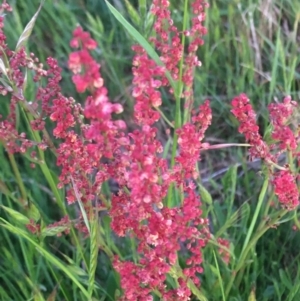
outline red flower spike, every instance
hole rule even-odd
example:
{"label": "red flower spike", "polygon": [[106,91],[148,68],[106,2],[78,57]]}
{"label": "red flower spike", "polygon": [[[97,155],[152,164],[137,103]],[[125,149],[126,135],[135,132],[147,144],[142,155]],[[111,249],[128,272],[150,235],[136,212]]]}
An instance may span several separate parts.
{"label": "red flower spike", "polygon": [[278,171],[274,176],[273,182],[275,194],[277,195],[278,199],[282,206],[286,208],[286,209],[293,210],[299,205],[299,193],[295,178],[289,171]]}
{"label": "red flower spike", "polygon": [[267,145],[262,139],[261,135],[259,133],[259,128],[256,123],[256,115],[252,107],[248,98],[246,94],[242,94],[237,97],[233,99],[231,104],[233,108],[231,111],[233,113],[240,123],[239,132],[245,136],[246,140],[251,146],[249,151],[251,160],[258,157],[264,159],[270,158],[270,151]]}
{"label": "red flower spike", "polygon": [[271,123],[273,126],[272,138],[275,140],[280,142],[279,146],[281,150],[296,150],[297,144],[296,138],[293,132],[287,123],[291,117],[297,106],[296,102],[292,100],[290,96],[284,97],[283,103],[270,104],[268,108],[269,108]]}

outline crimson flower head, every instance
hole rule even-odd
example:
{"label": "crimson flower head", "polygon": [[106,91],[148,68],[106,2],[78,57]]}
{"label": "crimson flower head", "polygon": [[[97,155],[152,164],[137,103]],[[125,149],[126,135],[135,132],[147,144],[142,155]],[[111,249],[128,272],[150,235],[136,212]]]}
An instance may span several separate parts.
{"label": "crimson flower head", "polygon": [[246,94],[241,94],[234,98],[231,103],[233,108],[231,111],[238,120],[240,124],[238,131],[245,136],[246,140],[251,146],[249,151],[251,159],[256,158],[260,158],[265,159],[270,156],[269,149],[267,145],[263,140],[259,132],[259,128],[256,122],[256,115],[248,98]]}
{"label": "crimson flower head", "polygon": [[83,30],[82,27],[78,26],[73,32],[73,37],[70,43],[70,46],[73,48],[80,48],[80,47],[85,49],[94,50],[97,46],[97,45],[96,41],[91,38],[89,33]]}
{"label": "crimson flower head", "polygon": [[270,115],[271,123],[273,127],[272,138],[280,143],[279,148],[282,150],[296,150],[297,146],[297,143],[295,135],[292,130],[289,126],[289,120],[294,112],[297,106],[296,102],[292,100],[290,96],[284,98],[283,103],[273,103],[268,106]]}
{"label": "crimson flower head", "polygon": [[279,172],[275,174],[273,182],[276,196],[277,195],[278,199],[282,206],[283,206],[287,209],[292,210],[296,208],[299,204],[299,193],[295,178],[289,171],[279,171]]}

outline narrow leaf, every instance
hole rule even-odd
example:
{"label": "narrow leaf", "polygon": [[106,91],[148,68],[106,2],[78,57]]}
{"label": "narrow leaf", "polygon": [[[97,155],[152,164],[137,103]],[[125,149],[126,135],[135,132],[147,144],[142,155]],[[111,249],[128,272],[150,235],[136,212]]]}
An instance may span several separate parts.
{"label": "narrow leaf", "polygon": [[5,228],[19,237],[21,237],[25,239],[36,248],[36,250],[42,254],[45,258],[45,259],[51,263],[63,272],[64,272],[69,279],[73,281],[75,285],[79,288],[86,298],[86,300],[89,300],[89,295],[87,291],[76,276],[75,276],[74,272],[70,266],[66,265],[66,263],[61,261],[61,260],[49,252],[31,238],[26,232],[19,228],[15,227],[2,218],[0,218],[1,223],[0,226]]}
{"label": "narrow leaf", "polygon": [[24,215],[19,212],[12,209],[8,207],[2,205],[1,207],[14,219],[19,222],[23,224],[29,224],[30,222],[29,218],[28,218]]}
{"label": "narrow leaf", "polygon": [[97,16],[94,18],[91,14],[87,12],[87,18],[90,24],[92,29],[96,30],[97,34],[100,35],[104,33],[104,27],[102,22],[100,18]]}
{"label": "narrow leaf", "polygon": [[139,14],[132,4],[131,4],[129,0],[125,0],[125,4],[129,15],[131,19],[135,26],[139,27],[141,23],[141,18]]}
{"label": "narrow leaf", "polygon": [[213,249],[214,262],[215,260],[217,275],[219,282],[222,294],[222,297],[223,301],[226,301],[224,290],[222,277],[220,271],[218,263],[215,252]]}
{"label": "narrow leaf", "polygon": [[7,77],[7,73],[5,65],[2,59],[0,57],[0,70],[2,73],[3,74]]}
{"label": "narrow leaf", "polygon": [[146,16],[147,10],[146,0],[139,0],[138,3],[140,4],[138,4],[140,15],[142,20],[145,20]]}
{"label": "narrow leaf", "polygon": [[92,297],[95,286],[95,275],[97,266],[99,249],[98,248],[99,244],[98,240],[99,240],[100,233],[99,228],[100,226],[98,222],[98,213],[96,212],[92,214],[92,220],[90,223],[91,227],[90,240],[90,255],[89,276],[89,282],[88,291],[91,297]]}
{"label": "narrow leaf", "polygon": [[42,0],[40,5],[37,11],[29,22],[26,26],[17,43],[16,48],[16,53],[22,47],[26,45],[27,41],[31,34],[36,20],[40,11],[45,0]]}
{"label": "narrow leaf", "polygon": [[198,185],[201,198],[204,202],[210,205],[212,204],[212,198],[210,194],[204,186],[199,183]]}
{"label": "narrow leaf", "polygon": [[256,301],[255,291],[255,287],[252,287],[250,294],[248,298],[248,301]]}
{"label": "narrow leaf", "polygon": [[71,178],[72,182],[74,191],[75,193],[76,198],[78,202],[82,215],[86,226],[88,230],[89,234],[91,233],[89,221],[88,222],[88,217],[84,207],[81,201],[79,193],[77,189],[77,187],[72,177]]}
{"label": "narrow leaf", "polygon": [[41,218],[41,217],[40,213],[38,209],[34,204],[34,203],[31,202],[29,207],[26,213],[27,213],[28,217],[36,222]]}
{"label": "narrow leaf", "polygon": [[71,227],[65,226],[55,226],[51,227],[45,228],[41,231],[41,237],[44,238],[48,236],[55,236],[70,228]]}

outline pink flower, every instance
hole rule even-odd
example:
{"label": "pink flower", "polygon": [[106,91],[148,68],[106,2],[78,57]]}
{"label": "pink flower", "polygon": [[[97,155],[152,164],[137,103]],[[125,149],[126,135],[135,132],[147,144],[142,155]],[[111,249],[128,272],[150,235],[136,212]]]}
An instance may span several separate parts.
{"label": "pink flower", "polygon": [[70,43],[70,46],[73,48],[77,48],[81,47],[85,49],[94,50],[97,46],[97,45],[96,41],[91,38],[89,33],[84,31],[83,30],[79,25],[73,32],[73,38]]}
{"label": "pink flower", "polygon": [[295,178],[289,171],[278,171],[274,176],[273,183],[276,196],[277,195],[278,199],[282,206],[290,210],[292,210],[296,208],[299,204],[299,194],[298,189]]}
{"label": "pink flower", "polygon": [[295,135],[291,129],[288,125],[289,122],[290,124],[289,117],[290,119],[298,104],[292,100],[290,96],[284,97],[283,103],[270,104],[269,107],[270,116],[273,127],[272,138],[275,140],[280,142],[280,146],[279,146],[281,150],[295,150],[297,147],[297,143]]}
{"label": "pink flower", "polygon": [[240,94],[239,96],[234,98],[231,103],[233,108],[231,111],[235,116],[238,120],[240,124],[239,128],[239,132],[245,136],[246,140],[251,146],[249,151],[251,159],[258,157],[264,159],[270,157],[270,152],[268,147],[266,143],[262,139],[261,135],[259,133],[259,128],[256,123],[256,115],[252,107],[248,98],[245,94]]}

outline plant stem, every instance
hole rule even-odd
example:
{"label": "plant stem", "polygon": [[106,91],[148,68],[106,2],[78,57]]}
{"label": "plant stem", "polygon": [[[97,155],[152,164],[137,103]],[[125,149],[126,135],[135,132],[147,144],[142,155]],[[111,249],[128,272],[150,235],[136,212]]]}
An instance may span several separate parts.
{"label": "plant stem", "polygon": [[168,119],[160,108],[156,107],[155,109],[159,112],[161,116],[165,121],[171,128],[174,128],[174,126],[170,120]]}
{"label": "plant stem", "polygon": [[225,294],[228,299],[228,297],[230,292],[234,281],[238,272],[243,268],[246,259],[249,252],[255,245],[259,239],[266,231],[274,226],[275,224],[289,211],[285,209],[281,209],[277,214],[276,212],[275,217],[274,217],[266,221],[262,221],[258,228],[256,233],[246,247],[240,258],[232,276],[226,288]]}
{"label": "plant stem", "polygon": [[249,242],[249,241],[254,229],[254,227],[257,221],[259,213],[261,209],[265,196],[268,187],[269,181],[269,175],[267,175],[265,179],[259,196],[257,205],[248,231],[244,243],[241,254],[241,258],[242,257],[245,250]]}
{"label": "plant stem", "polygon": [[[172,149],[171,164],[171,168],[173,168],[175,164],[175,159],[177,150],[178,142],[178,136],[176,132],[177,129],[181,127],[181,99],[183,87],[182,77],[183,75],[184,55],[184,51],[183,51],[181,59],[179,65],[179,79],[177,82],[176,89],[174,89],[175,103],[175,117],[174,132]],[[173,207],[174,203],[173,198],[173,191],[175,188],[173,184],[171,184],[168,191],[167,200],[167,206],[169,207]],[[188,0],[185,0],[184,8],[183,27],[182,31],[184,32],[186,30],[188,13]],[[181,41],[181,44],[184,50],[185,36],[183,33]]]}
{"label": "plant stem", "polygon": [[21,194],[21,204],[23,207],[24,208],[27,204],[27,194],[26,189],[25,187],[21,176],[16,162],[13,154],[8,153],[9,159],[18,184]]}
{"label": "plant stem", "polygon": [[[184,33],[187,28],[188,18],[188,0],[185,0],[184,7],[183,26],[182,32]],[[183,54],[180,64],[180,69],[179,76],[181,84],[181,92],[182,94],[183,84],[182,80],[183,72],[183,68],[184,56]],[[183,123],[185,123],[188,121],[190,105],[185,104],[186,107],[184,108],[183,117]],[[184,50],[185,40],[185,34],[183,34],[182,36],[182,40],[181,42]]]}
{"label": "plant stem", "polygon": [[270,196],[266,204],[265,209],[263,215],[263,217],[266,217],[268,215],[269,209],[271,205],[271,203],[274,197],[275,196],[274,191],[273,191]]}

